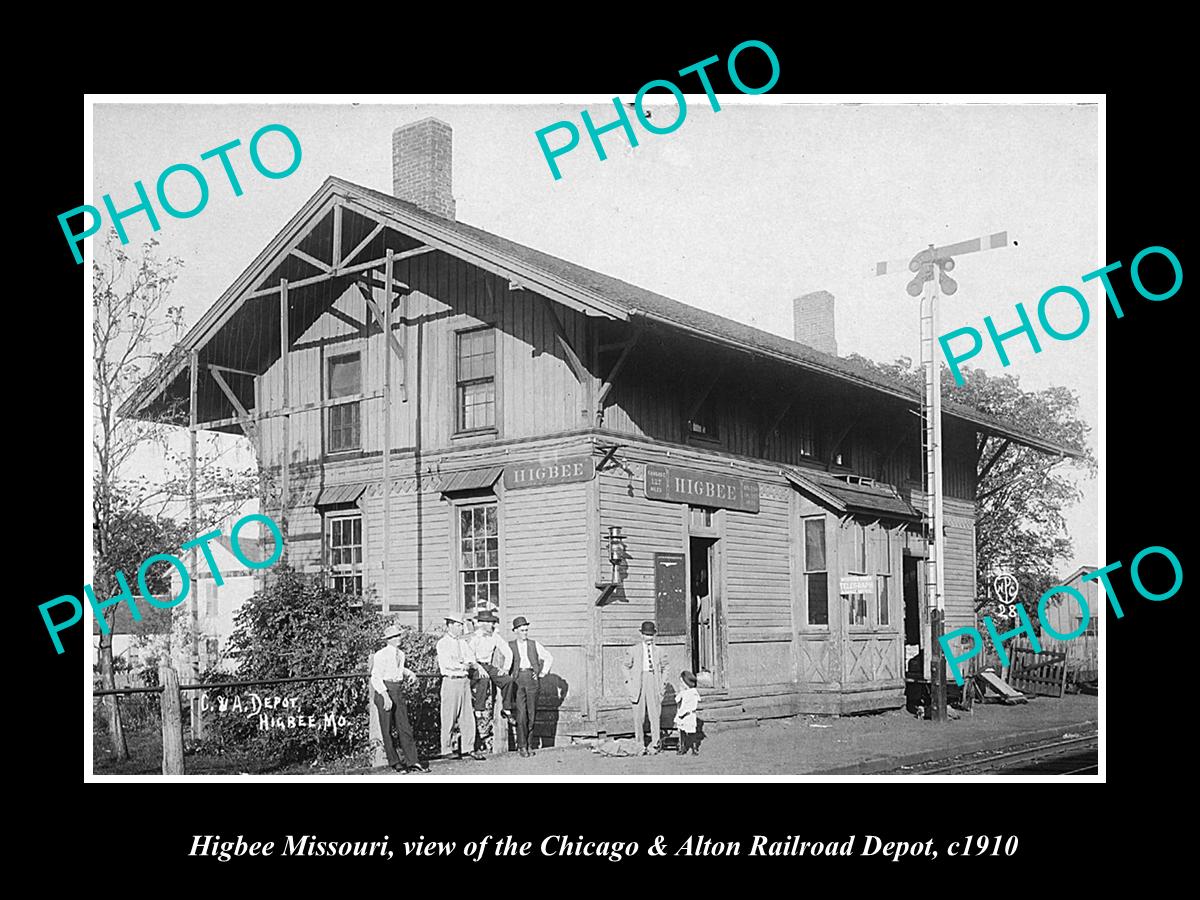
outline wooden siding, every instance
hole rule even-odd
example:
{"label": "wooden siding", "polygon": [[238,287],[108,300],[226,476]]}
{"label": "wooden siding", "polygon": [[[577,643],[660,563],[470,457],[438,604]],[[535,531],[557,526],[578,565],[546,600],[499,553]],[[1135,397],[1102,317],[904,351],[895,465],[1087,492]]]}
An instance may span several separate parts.
{"label": "wooden siding", "polygon": [[789,560],[790,536],[788,517],[790,488],[782,485],[760,485],[760,511],[756,514],[733,510],[726,511],[722,544],[725,578],[725,603],[729,643],[768,640],[790,640],[792,631],[791,608],[792,583]]}
{"label": "wooden siding", "polygon": [[[496,327],[497,439],[532,437],[588,426],[591,417],[584,415],[587,393],[574,376],[556,337],[548,304],[529,291],[510,291],[508,282],[437,251],[398,262],[395,277],[413,289],[397,301],[393,329],[406,357],[403,363],[393,357],[391,448],[443,448],[480,437],[456,438],[455,356],[457,331],[486,324]],[[361,286],[350,286],[334,298],[327,284],[292,293],[292,322],[312,321],[300,334],[293,334],[288,360],[292,408],[325,400],[328,359],[344,353],[363,352],[362,392],[365,397],[383,393],[385,340],[382,329],[368,310]],[[292,414],[289,459],[294,462],[344,458],[350,454],[327,455],[324,431],[327,409],[318,409]],[[380,452],[383,446],[381,397],[361,401],[362,453]],[[261,411],[272,412],[282,409],[282,366],[277,359],[259,379]],[[584,315],[556,306],[570,343],[583,358],[589,337]],[[282,453],[283,417],[273,416],[262,423],[263,458],[276,464]],[[400,401],[401,382],[407,387],[408,402]],[[380,307],[384,300],[381,287],[373,295]]]}
{"label": "wooden siding", "polygon": [[[731,368],[713,387],[713,409],[717,436],[715,442],[692,438],[695,445],[738,455],[825,470],[832,445],[849,425],[849,467],[834,467],[834,471],[850,471],[895,485],[903,491],[919,488],[921,466],[913,461],[921,452],[918,416],[897,401],[834,389],[782,369],[773,373],[754,368],[743,373]],[[660,441],[685,443],[684,419],[707,372],[664,343],[645,337],[615,383],[603,421],[606,429]],[[975,500],[975,429],[957,422],[944,422],[943,484],[947,497]],[[764,433],[790,396],[791,404],[779,425],[764,440]],[[773,376],[779,385],[765,381]]]}
{"label": "wooden siding", "polygon": [[585,508],[587,482],[505,491],[501,503],[506,546],[503,572],[505,596],[502,608],[506,621],[517,615],[527,615],[543,643],[561,645],[584,645],[591,627],[591,603],[596,589],[588,583]]}

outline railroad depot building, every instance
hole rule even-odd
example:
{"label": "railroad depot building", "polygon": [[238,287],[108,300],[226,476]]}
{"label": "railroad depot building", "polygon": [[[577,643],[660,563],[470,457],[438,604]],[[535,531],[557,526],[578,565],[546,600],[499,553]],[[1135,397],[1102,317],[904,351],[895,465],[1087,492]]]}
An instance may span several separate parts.
{"label": "railroad depot building", "polygon": [[[763,332],[509,241],[454,219],[449,125],[427,118],[393,134],[394,196],[330,177],[128,400],[122,414],[250,436],[270,488],[261,508],[282,523],[290,564],[365,596],[402,622],[427,629],[441,627],[443,614],[498,606],[505,638],[513,616],[525,615],[556,661],[540,697],[539,729],[562,734],[629,730],[622,658],[644,619],[656,620],[674,683],[682,667],[700,672],[708,716],[862,711],[902,705],[906,671],[919,673],[929,654],[924,585],[919,404],[914,391],[835,355],[832,296],[822,291],[795,300],[797,341]],[[1055,454],[1072,452],[966,407],[944,403],[946,629],[975,624],[974,495],[980,451],[988,435]]]}

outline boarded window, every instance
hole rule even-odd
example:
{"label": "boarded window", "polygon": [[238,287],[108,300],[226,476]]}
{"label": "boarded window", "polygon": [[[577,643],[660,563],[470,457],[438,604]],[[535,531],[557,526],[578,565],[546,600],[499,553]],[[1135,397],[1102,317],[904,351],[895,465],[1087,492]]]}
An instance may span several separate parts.
{"label": "boarded window", "polygon": [[495,376],[495,329],[486,328],[458,333],[457,338],[457,431],[467,431],[494,428],[496,423],[495,408],[496,393]]}
{"label": "boarded window", "polygon": [[807,617],[809,625],[828,625],[828,576],[826,558],[826,537],[825,518],[804,519],[804,529],[805,549],[804,553],[805,585],[807,604]]}
{"label": "boarded window", "polygon": [[459,576],[464,615],[470,616],[477,610],[498,608],[500,603],[499,584],[500,579],[498,509],[496,502],[459,508]]}
{"label": "boarded window", "polygon": [[328,567],[330,575],[330,586],[336,591],[361,596],[363,588],[362,578],[363,564],[362,514],[333,516],[327,519],[327,529]]}
{"label": "boarded window", "polygon": [[[327,436],[328,452],[334,452],[361,449],[360,401],[355,400],[329,406],[327,420],[328,432]],[[328,399],[333,400],[346,397],[359,397],[362,392],[361,353],[354,353],[330,358],[328,366]]]}

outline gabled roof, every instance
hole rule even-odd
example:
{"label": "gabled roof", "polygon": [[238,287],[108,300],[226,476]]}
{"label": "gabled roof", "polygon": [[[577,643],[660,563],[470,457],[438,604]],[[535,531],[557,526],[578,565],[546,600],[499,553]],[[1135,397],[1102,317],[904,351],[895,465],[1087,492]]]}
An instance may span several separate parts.
{"label": "gabled roof", "polygon": [[[920,406],[920,392],[855,362],[831,355],[791,340],[700,309],[455,220],[446,219],[390,195],[331,176],[295,217],[186,335],[181,343],[140,386],[118,411],[122,416],[133,416],[186,369],[188,351],[201,347],[234,305],[268,273],[304,226],[337,197],[354,209],[385,217],[390,225],[427,244],[485,268],[588,315],[628,321],[640,319],[691,334],[698,338],[787,363]],[[952,400],[953,394],[943,399],[943,415],[975,425],[978,429],[1048,453],[1075,456],[1083,455],[1078,448],[1058,444]]]}

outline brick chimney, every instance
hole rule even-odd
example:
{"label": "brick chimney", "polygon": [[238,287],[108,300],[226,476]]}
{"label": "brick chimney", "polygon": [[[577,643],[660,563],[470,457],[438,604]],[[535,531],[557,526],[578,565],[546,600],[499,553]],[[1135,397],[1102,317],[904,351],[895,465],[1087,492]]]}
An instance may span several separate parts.
{"label": "brick chimney", "polygon": [[836,356],[837,352],[834,319],[834,296],[823,290],[802,295],[794,300],[794,332],[795,340],[817,350]]}
{"label": "brick chimney", "polygon": [[392,140],[393,192],[398,199],[410,202],[435,215],[453,220],[455,216],[455,202],[452,195],[452,129],[448,124],[435,118],[430,117],[395,128]]}

